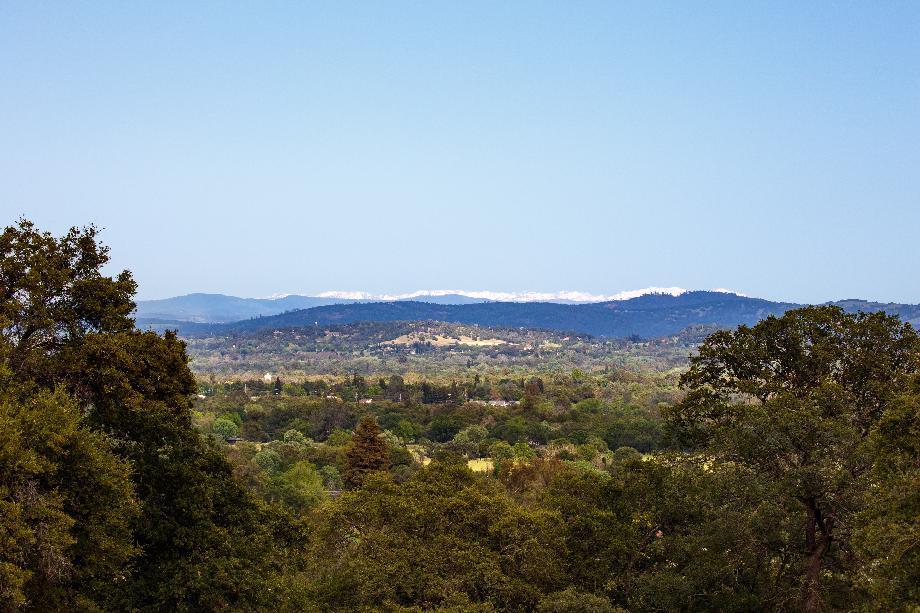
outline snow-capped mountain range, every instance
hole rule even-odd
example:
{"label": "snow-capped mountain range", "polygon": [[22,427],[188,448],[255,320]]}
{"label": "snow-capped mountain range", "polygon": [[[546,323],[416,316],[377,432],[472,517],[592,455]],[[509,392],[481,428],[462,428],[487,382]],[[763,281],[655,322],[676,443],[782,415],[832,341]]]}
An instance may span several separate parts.
{"label": "snow-capped mountain range", "polygon": [[[314,295],[318,298],[370,301],[390,301],[413,300],[425,301],[430,298],[441,298],[464,297],[472,300],[502,302],[544,302],[572,304],[579,303],[592,303],[625,300],[649,294],[661,294],[678,296],[690,290],[679,287],[648,287],[640,289],[623,291],[611,294],[597,294],[580,291],[539,292],[535,291],[514,292],[482,290],[436,289],[420,290],[404,293],[378,294],[361,291],[325,291]],[[733,290],[718,288],[710,291],[743,295]],[[285,298],[293,294],[275,294],[270,299]]]}
{"label": "snow-capped mountain range", "polygon": [[[581,292],[502,292],[443,290],[426,290],[401,294],[375,294],[364,292],[327,292],[314,296],[287,295],[270,298],[241,298],[217,294],[192,294],[163,300],[139,301],[136,316],[138,326],[159,329],[178,329],[185,333],[221,334],[303,326],[332,325],[369,321],[439,321],[501,327],[527,327],[580,332],[603,336],[637,336],[648,338],[677,333],[689,326],[697,325],[726,327],[753,323],[804,305],[749,297],[724,290],[690,291],[679,288],[654,288],[604,295]],[[920,305],[886,304],[853,299],[829,302],[849,312],[885,311],[920,326]]]}
{"label": "snow-capped mountain range", "polygon": [[[363,291],[350,291],[332,290],[307,295],[295,293],[280,293],[264,298],[244,298],[219,294],[196,293],[164,299],[139,301],[136,315],[139,321],[184,321],[204,323],[221,323],[277,314],[293,310],[331,305],[376,302],[396,302],[413,301],[443,305],[459,305],[498,302],[529,303],[548,303],[574,305],[628,300],[647,295],[681,296],[690,290],[679,287],[649,287],[641,289],[602,294],[572,290],[550,292],[441,289],[429,289],[398,293],[375,293]],[[742,295],[725,288],[710,291]]]}

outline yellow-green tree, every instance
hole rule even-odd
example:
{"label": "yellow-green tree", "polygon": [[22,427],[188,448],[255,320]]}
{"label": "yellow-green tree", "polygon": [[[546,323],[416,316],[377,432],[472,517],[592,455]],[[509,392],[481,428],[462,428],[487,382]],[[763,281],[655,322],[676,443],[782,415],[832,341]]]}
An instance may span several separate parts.
{"label": "yellow-green tree", "polygon": [[7,369],[0,369],[0,540],[0,602],[0,610],[50,611],[55,610],[96,610],[104,607],[114,587],[125,583],[128,568],[137,551],[132,527],[141,510],[130,477],[130,465],[113,452],[110,438],[85,426],[75,401],[61,390],[52,392],[14,384]]}

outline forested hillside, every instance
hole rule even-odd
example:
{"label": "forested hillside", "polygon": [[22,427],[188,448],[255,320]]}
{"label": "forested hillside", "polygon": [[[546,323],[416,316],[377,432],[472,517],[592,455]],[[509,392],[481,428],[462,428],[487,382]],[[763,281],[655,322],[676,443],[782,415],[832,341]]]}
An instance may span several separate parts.
{"label": "forested hillside", "polygon": [[[435,368],[404,375],[369,368],[366,372],[247,375],[219,364],[192,373],[185,343],[174,334],[138,330],[131,316],[136,285],[128,270],[110,278],[101,272],[110,258],[92,226],[56,238],[24,220],[0,234],[0,611],[540,611],[544,612],[825,611],[915,611],[920,603],[920,338],[910,325],[886,313],[848,313],[836,306],[802,308],[729,329],[700,329],[654,344],[460,323],[350,323],[237,337],[257,354],[351,353],[368,350],[441,354]],[[644,313],[669,313],[667,298],[648,297]],[[528,355],[502,362],[505,345],[531,346]],[[714,296],[689,296],[703,314]],[[455,354],[482,364],[452,364]]]}
{"label": "forested hillside", "polygon": [[[652,338],[677,334],[689,326],[698,325],[725,327],[754,324],[772,315],[778,315],[803,305],[775,302],[720,292],[686,292],[678,296],[651,294],[627,300],[585,304],[492,302],[473,304],[436,304],[425,302],[404,301],[326,305],[225,324],[196,324],[183,321],[139,319],[139,325],[159,330],[176,329],[185,337],[225,335],[310,326],[326,326],[358,322],[411,321],[434,321],[491,327],[515,327],[534,328],[617,338],[637,337]],[[855,300],[834,303],[849,313],[883,311],[914,323],[920,322],[920,305],[886,304]]]}
{"label": "forested hillside", "polygon": [[724,325],[752,324],[770,315],[780,314],[796,305],[779,303],[716,292],[689,292],[680,296],[648,295],[628,300],[593,304],[573,305],[549,303],[513,303],[501,302],[461,305],[442,305],[408,301],[324,306],[222,325],[167,324],[179,329],[181,334],[188,336],[240,333],[259,330],[317,325],[324,326],[365,321],[410,321],[427,320],[495,327],[515,327],[536,328],[622,338],[633,336],[649,338],[679,333],[683,329],[693,324]]}

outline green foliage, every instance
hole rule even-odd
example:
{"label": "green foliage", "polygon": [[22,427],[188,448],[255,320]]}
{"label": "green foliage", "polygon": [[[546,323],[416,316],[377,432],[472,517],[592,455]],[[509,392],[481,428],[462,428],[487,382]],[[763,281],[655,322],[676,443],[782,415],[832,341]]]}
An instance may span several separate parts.
{"label": "green foliage", "polygon": [[461,420],[456,416],[436,416],[431,422],[426,433],[429,438],[436,442],[447,442],[453,439],[463,427]]}
{"label": "green foliage", "polygon": [[302,513],[312,508],[325,498],[325,493],[322,475],[310,462],[300,461],[295,463],[286,470],[275,477],[272,481],[272,488],[281,501],[298,513]]}
{"label": "green foliage", "polygon": [[351,443],[346,452],[346,458],[343,473],[343,481],[348,489],[360,488],[369,473],[385,470],[389,467],[390,461],[389,450],[375,419],[369,415],[365,415],[359,423],[352,437]]}
{"label": "green foliage", "polygon": [[[912,610],[920,607],[920,341],[913,329],[884,314],[847,315],[833,306],[802,309],[707,337],[680,380],[686,395],[678,393],[675,355],[681,339],[639,344],[524,330],[494,331],[505,343],[437,348],[447,332],[480,338],[485,329],[418,322],[345,326],[338,332],[289,330],[235,339],[232,353],[222,339],[202,340],[233,359],[270,348],[306,359],[294,338],[350,367],[320,378],[195,383],[184,342],[172,333],[139,332],[130,320],[134,282],[126,271],[113,280],[99,272],[109,257],[92,226],[55,239],[23,220],[0,238],[0,611],[175,611],[284,610],[601,611]],[[485,454],[495,463],[490,475],[472,473],[465,462]],[[414,340],[403,348],[388,335],[395,328]]]}
{"label": "green foliage", "polygon": [[400,419],[392,431],[403,440],[406,441],[415,441],[421,433],[422,430],[420,425],[407,419]]}
{"label": "green foliage", "polygon": [[270,475],[273,475],[279,471],[282,465],[282,461],[278,453],[271,449],[262,449],[254,455],[253,460],[260,468]]}
{"label": "green foliage", "polygon": [[577,587],[593,592],[605,591],[607,583],[624,572],[639,540],[633,515],[636,503],[625,498],[621,484],[610,479],[607,475],[567,466],[553,477],[540,498],[544,507],[560,514],[562,521],[562,535],[567,545],[564,561],[569,581]]}
{"label": "green foliage", "polygon": [[110,439],[85,427],[75,402],[61,390],[50,392],[12,384],[7,370],[0,368],[0,424],[4,424],[0,445],[0,591],[3,601],[24,610],[93,610],[105,605],[114,585],[125,583],[127,569],[137,552],[131,527],[140,510],[130,478],[130,465],[113,453]]}
{"label": "green foliage", "polygon": [[[874,536],[862,538],[876,548],[854,547],[853,530],[878,536],[884,507],[859,515],[877,450],[867,440],[859,412],[867,402],[886,408],[912,369],[911,331],[883,318],[808,311],[791,313],[785,320],[735,332],[740,341],[715,351],[728,333],[715,334],[699,353],[715,384],[702,383],[694,364],[683,380],[689,392],[685,401],[668,408],[673,391],[660,381],[619,369],[603,380],[587,374],[571,377],[459,381],[423,385],[425,394],[415,395],[419,383],[400,381],[401,404],[376,399],[369,408],[389,429],[436,437],[416,448],[448,465],[483,452],[493,461],[497,480],[515,505],[559,516],[553,536],[563,542],[554,561],[566,579],[551,592],[544,589],[527,607],[573,602],[572,607],[622,606],[634,611],[746,611],[765,606],[784,611],[806,603],[809,567],[809,492],[821,496],[821,521],[833,531],[832,546],[820,556],[820,602],[828,609],[846,609],[861,603],[867,589],[895,604],[892,593],[908,594],[909,563],[901,580]],[[332,399],[309,399],[261,399],[249,413],[266,423],[276,413],[293,422],[323,406],[318,415],[365,408]],[[746,346],[782,345],[788,359],[798,341],[814,352],[783,366],[784,383],[771,382],[748,364],[766,358]],[[310,459],[330,472],[345,465],[342,433],[312,447]],[[439,603],[465,602],[471,607],[504,606],[494,591],[481,598],[451,590]],[[664,407],[670,434],[685,445],[683,453],[655,454],[662,441],[659,412]],[[395,483],[411,482],[419,466],[406,463],[390,470]],[[325,382],[325,389],[346,397],[355,384],[351,376],[346,382]],[[400,462],[401,438],[384,433],[391,446],[390,462]],[[889,587],[858,558],[862,552],[890,580]],[[402,546],[402,541],[377,545],[382,560]],[[393,607],[421,606],[413,593],[391,603]],[[889,528],[911,534],[909,525],[895,513]],[[524,403],[485,402],[490,398],[514,399],[523,395]],[[723,374],[710,368],[720,355],[725,359]],[[763,397],[754,393],[758,385],[773,389]],[[295,456],[283,454],[282,467],[290,466]],[[814,544],[822,538],[817,515]],[[899,486],[912,492],[909,480]],[[283,425],[272,426],[281,437]]]}
{"label": "green foliage", "polygon": [[775,582],[777,592],[799,590],[802,609],[815,611],[828,602],[842,607],[857,600],[855,555],[850,537],[865,494],[873,459],[867,436],[878,421],[888,401],[904,388],[906,377],[918,369],[920,342],[911,327],[883,314],[848,316],[836,307],[814,307],[789,312],[781,318],[770,318],[753,327],[717,333],[705,341],[682,380],[690,391],[686,399],[667,412],[669,430],[683,444],[697,446],[716,461],[739,464],[751,472],[751,482],[763,483],[764,494],[774,504],[781,504],[788,517],[798,517],[800,529],[781,532],[771,545],[774,556],[787,562],[779,569]]}
{"label": "green foliage", "polygon": [[868,507],[860,518],[858,539],[861,553],[868,559],[866,585],[879,609],[896,610],[911,610],[920,608],[920,380],[915,380],[910,391],[896,398],[889,404],[872,435],[873,448],[878,455],[868,496]]}
{"label": "green foliage", "polygon": [[478,457],[479,453],[480,445],[488,436],[488,430],[484,427],[480,425],[474,425],[463,429],[455,435],[452,441],[452,445],[458,452],[470,457]]}
{"label": "green foliage", "polygon": [[537,608],[538,613],[626,613],[623,609],[613,606],[608,598],[588,593],[580,592],[571,586],[565,590],[548,595],[541,600]]}
{"label": "green foliage", "polygon": [[0,330],[4,331],[0,346],[0,359],[17,377],[49,381],[50,362],[67,346],[81,341],[87,334],[128,332],[135,325],[129,314],[134,310],[133,295],[137,287],[129,272],[124,271],[114,279],[101,275],[100,270],[109,260],[108,249],[96,241],[97,227],[72,228],[60,238],[39,230],[28,220],[20,219],[17,225],[6,227],[0,237]]}
{"label": "green foliage", "polygon": [[631,611],[682,611],[745,612],[755,610],[798,610],[798,585],[786,581],[796,546],[785,545],[790,533],[800,530],[801,522],[783,498],[752,470],[732,463],[714,463],[707,459],[677,455],[663,455],[646,461],[635,461],[619,473],[623,481],[623,500],[638,510],[631,542],[623,558],[626,562],[625,572],[617,573],[623,605]]}
{"label": "green foliage", "polygon": [[619,447],[613,452],[612,461],[622,464],[641,460],[642,456],[637,450],[631,447]]}
{"label": "green foliage", "polygon": [[[690,398],[682,404],[680,410],[671,414],[672,429],[686,444],[707,433],[699,427],[716,422],[720,415],[712,413],[712,407],[725,403],[732,395],[739,394],[764,402],[774,397],[792,396],[801,400],[821,388],[836,387],[836,393],[852,403],[854,425],[861,435],[866,435],[881,415],[886,403],[897,391],[898,379],[917,370],[920,341],[912,328],[883,313],[847,315],[839,307],[826,306],[804,308],[788,312],[781,318],[771,317],[753,327],[741,326],[735,331],[720,331],[707,338],[691,361],[691,369],[681,377],[682,385],[691,390]],[[682,425],[690,426],[681,430],[673,428]]]}
{"label": "green foliage", "polygon": [[350,443],[352,439],[352,434],[345,430],[337,429],[332,432],[326,440],[327,444],[338,447],[344,446]]}
{"label": "green foliage", "polygon": [[216,434],[226,439],[236,437],[239,433],[239,426],[229,419],[221,417],[215,420],[212,425],[212,431]]}
{"label": "green foliage", "polygon": [[461,464],[434,464],[416,473],[408,482],[397,486],[382,473],[368,478],[363,488],[320,508],[321,518],[304,580],[310,582],[309,592],[321,610],[351,610],[416,606],[429,609],[465,600],[476,605],[489,603],[502,610],[532,610],[543,591],[562,588],[557,553],[564,545],[554,537],[556,517],[541,511],[528,511],[515,505],[495,482],[476,476]]}
{"label": "green foliage", "polygon": [[344,483],[338,469],[332,465],[327,465],[322,467],[319,471],[326,489],[337,491],[344,489]]}
{"label": "green foliage", "polygon": [[285,443],[303,446],[307,445],[309,441],[303,433],[294,429],[288,429],[283,436],[283,440]]}
{"label": "green foliage", "polygon": [[[215,610],[229,607],[254,608],[271,596],[262,587],[277,574],[282,560],[273,553],[296,535],[282,515],[274,519],[235,479],[221,450],[207,445],[192,427],[190,397],[197,391],[183,343],[174,335],[136,332],[130,317],[134,284],[128,272],[112,280],[98,271],[107,260],[107,250],[95,242],[96,229],[72,230],[60,239],[36,232],[29,222],[21,222],[17,228],[7,228],[0,239],[0,357],[21,386],[38,385],[50,389],[65,387],[76,399],[84,413],[83,422],[90,430],[106,433],[122,463],[104,466],[105,456],[71,443],[60,465],[82,471],[68,478],[98,487],[79,501],[89,514],[95,501],[111,501],[111,513],[124,508],[117,522],[100,513],[97,525],[76,536],[73,547],[89,547],[73,565],[78,591],[96,589],[95,568],[117,563],[118,576],[108,577],[99,592],[107,610]],[[130,462],[132,486],[142,512],[135,518],[114,487],[117,472]],[[40,507],[53,514],[60,534],[66,524],[59,512],[68,514],[67,483],[62,481]],[[130,565],[121,563],[119,522],[126,522],[132,534],[130,542],[140,550]],[[86,462],[100,464],[100,477],[91,476],[72,452],[86,454]],[[111,528],[111,545],[96,531]],[[5,505],[4,512],[18,513],[15,501]],[[75,511],[76,527],[90,525]],[[6,487],[3,496],[20,496],[14,487]],[[103,439],[85,436],[91,447]],[[50,589],[47,598],[57,598],[58,591]],[[54,553],[54,559],[65,559],[67,554]],[[111,563],[97,557],[110,554]],[[96,483],[108,477],[113,483]],[[48,443],[58,444],[53,434]]]}
{"label": "green foliage", "polygon": [[514,457],[514,451],[511,446],[505,441],[498,441],[489,446],[489,454],[495,462],[500,462],[510,460]]}
{"label": "green foliage", "polygon": [[515,459],[516,460],[525,462],[534,458],[536,454],[526,442],[521,441],[516,443],[512,447],[512,452]]}

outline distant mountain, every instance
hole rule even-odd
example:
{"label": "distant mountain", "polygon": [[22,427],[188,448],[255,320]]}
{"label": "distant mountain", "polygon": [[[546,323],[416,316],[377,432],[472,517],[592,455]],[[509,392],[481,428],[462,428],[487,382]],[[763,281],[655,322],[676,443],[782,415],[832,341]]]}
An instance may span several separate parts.
{"label": "distant mountain", "polygon": [[893,303],[884,303],[868,301],[857,299],[847,299],[829,303],[839,306],[848,312],[870,312],[883,311],[891,315],[897,315],[903,321],[911,323],[916,328],[920,327],[920,305]]}
{"label": "distant mountain", "polygon": [[136,319],[140,325],[162,321],[196,322],[201,323],[217,323],[232,322],[255,317],[276,315],[288,311],[353,301],[344,301],[340,299],[290,295],[278,298],[242,298],[220,294],[193,293],[187,295],[157,300],[143,300],[137,302]]}
{"label": "distant mountain", "polygon": [[315,296],[288,295],[269,298],[241,298],[219,294],[191,294],[158,300],[140,300],[137,304],[136,318],[139,325],[155,324],[166,321],[205,323],[224,323],[257,317],[265,317],[289,311],[333,304],[353,304],[361,302],[427,302],[433,304],[477,304],[485,302],[550,302],[562,304],[575,304],[629,298],[654,291],[677,293],[686,291],[676,287],[663,288],[649,288],[605,296],[580,292],[505,292],[446,290],[423,290],[402,294],[372,294],[365,292],[324,292]]}
{"label": "distant mountain", "polygon": [[[368,321],[437,321],[495,327],[518,327],[577,332],[610,337],[626,337],[631,336],[654,337],[675,334],[692,325],[734,326],[740,323],[754,323],[772,314],[780,314],[796,305],[715,292],[688,292],[677,296],[665,295],[646,295],[628,300],[576,305],[549,303],[526,303],[498,302],[458,305],[405,301],[327,305],[226,324],[175,324],[183,335],[240,334],[262,330],[309,326],[321,326]],[[164,322],[159,322],[158,328],[164,327]]]}
{"label": "distant mountain", "polygon": [[[140,325],[169,321],[173,322],[224,323],[265,316],[275,315],[289,311],[309,308],[318,306],[376,301],[368,298],[352,298],[340,296],[331,291],[330,295],[316,296],[289,295],[272,298],[243,298],[219,294],[195,293],[166,299],[138,301],[135,317]],[[451,294],[415,295],[411,298],[399,298],[399,300],[412,300],[437,304],[474,304],[489,301],[485,299],[452,293]]]}
{"label": "distant mountain", "polygon": [[444,305],[476,304],[490,302],[544,302],[560,304],[578,304],[625,300],[648,294],[660,294],[679,295],[688,291],[677,287],[652,287],[606,295],[574,291],[550,292],[507,292],[452,290],[423,290],[400,294],[373,294],[365,292],[339,291],[324,292],[314,296],[290,295],[268,298],[242,298],[220,294],[197,293],[159,300],[144,300],[137,303],[136,317],[139,325],[154,324],[165,322],[225,323],[256,317],[276,315],[288,311],[337,304],[353,304],[361,302],[377,302],[410,301]]}
{"label": "distant mountain", "polygon": [[[417,301],[362,302],[354,301],[347,304],[327,304],[229,323],[198,323],[171,319],[167,317],[138,319],[139,326],[157,329],[176,328],[185,336],[245,334],[262,330],[343,324],[360,322],[433,321],[493,327],[542,329],[620,338],[635,336],[651,338],[678,334],[690,327],[732,327],[742,324],[753,324],[771,315],[780,315],[786,311],[804,305],[771,301],[722,292],[694,291],[676,295],[649,294],[630,299],[586,304],[566,304],[539,302],[484,302],[469,304],[439,304]],[[920,305],[886,304],[856,300],[845,300],[835,303],[849,312],[866,311],[886,311],[914,324],[920,324]]]}
{"label": "distant mountain", "polygon": [[433,304],[451,305],[476,304],[487,302],[491,302],[491,300],[473,297],[461,294],[444,294],[442,295],[422,295],[410,298],[399,298],[398,301],[403,302],[411,301],[412,302],[421,302]]}

